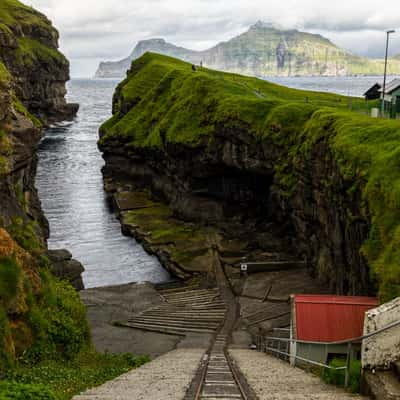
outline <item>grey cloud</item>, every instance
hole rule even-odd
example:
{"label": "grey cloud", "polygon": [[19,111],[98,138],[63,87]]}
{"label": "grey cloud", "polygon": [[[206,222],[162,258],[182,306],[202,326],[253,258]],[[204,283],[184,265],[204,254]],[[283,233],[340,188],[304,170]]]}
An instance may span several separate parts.
{"label": "grey cloud", "polygon": [[[196,49],[204,49],[226,40],[244,31],[252,24],[259,20],[271,22],[283,28],[297,28],[323,34],[337,44],[358,54],[381,58],[385,29],[400,26],[400,8],[397,0],[386,0],[384,8],[378,7],[375,0],[338,0],[334,2],[323,2],[315,0],[287,0],[283,1],[256,0],[164,0],[30,0],[29,4],[36,7],[50,17],[60,32],[62,49],[71,60],[72,74],[81,74],[91,68],[92,75],[99,60],[123,58],[129,54],[137,41],[154,37],[162,37],[178,45]],[[400,28],[397,37],[393,37],[390,51],[400,53]]]}

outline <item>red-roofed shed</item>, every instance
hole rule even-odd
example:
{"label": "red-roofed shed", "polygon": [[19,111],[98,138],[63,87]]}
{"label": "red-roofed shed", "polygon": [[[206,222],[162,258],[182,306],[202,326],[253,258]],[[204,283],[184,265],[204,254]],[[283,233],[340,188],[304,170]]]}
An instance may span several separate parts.
{"label": "red-roofed shed", "polygon": [[295,295],[294,298],[296,324],[296,339],[307,341],[331,342],[355,338],[362,336],[365,312],[378,306],[379,302],[376,298],[368,297],[338,296],[322,295]]}
{"label": "red-roofed shed", "polygon": [[[292,300],[291,331],[291,337],[298,340],[309,342],[321,342],[314,344],[302,343],[292,344],[291,349],[291,354],[322,363],[327,363],[332,357],[347,353],[347,344],[342,344],[332,345],[328,343],[356,338],[363,335],[364,318],[367,311],[376,307],[380,304],[376,298],[368,297],[321,295],[293,295]],[[357,357],[359,346],[355,345],[353,349],[353,357]]]}

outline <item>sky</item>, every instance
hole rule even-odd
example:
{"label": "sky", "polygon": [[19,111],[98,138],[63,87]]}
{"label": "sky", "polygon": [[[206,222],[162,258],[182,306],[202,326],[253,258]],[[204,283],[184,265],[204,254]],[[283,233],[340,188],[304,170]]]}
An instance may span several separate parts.
{"label": "sky", "polygon": [[338,0],[334,1],[314,0],[287,0],[283,1],[257,0],[54,0],[29,0],[25,3],[45,13],[60,32],[60,48],[71,62],[71,76],[76,77],[86,77],[93,76],[99,62],[124,58],[130,54],[136,43],[140,40],[158,37],[178,45],[197,50],[202,50],[229,39],[245,31],[259,20],[273,24],[278,27],[288,29],[294,28],[324,35],[338,45],[357,54],[376,58],[384,56],[387,29],[398,29],[391,37],[389,54],[400,54],[400,11],[399,0],[388,0],[381,2],[374,0]]}

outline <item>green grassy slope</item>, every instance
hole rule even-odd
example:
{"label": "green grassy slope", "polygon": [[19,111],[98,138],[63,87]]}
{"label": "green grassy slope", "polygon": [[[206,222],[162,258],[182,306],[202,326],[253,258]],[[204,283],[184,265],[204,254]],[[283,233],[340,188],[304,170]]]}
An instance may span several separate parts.
{"label": "green grassy slope", "polygon": [[[244,124],[256,135],[262,135],[264,121],[272,109],[289,101],[298,103],[301,108],[317,108],[328,106],[346,110],[349,106],[349,98],[333,94],[294,90],[258,79],[206,69],[201,69],[193,73],[189,64],[169,57],[148,53],[134,63],[127,79],[120,84],[117,90],[120,95],[113,118],[104,125],[102,130],[112,135],[129,137],[135,146],[161,146],[161,136],[165,136],[168,141],[195,145],[203,136],[212,136],[219,124],[236,122]],[[364,100],[353,98],[352,107],[365,108]],[[128,105],[133,105],[127,113],[121,112]]]}
{"label": "green grassy slope", "polygon": [[40,13],[31,7],[24,4],[17,0],[2,0],[0,8],[0,18],[5,24],[10,25],[14,25],[19,24],[27,26],[37,25],[43,27],[46,31],[48,28],[48,20]]}
{"label": "green grassy slope", "polygon": [[102,126],[100,145],[104,147],[109,144],[132,147],[143,147],[164,151],[166,143],[178,143],[192,147],[201,144],[212,145],[213,135],[222,129],[244,129],[254,136],[255,141],[270,141],[285,149],[285,155],[276,166],[276,178],[290,196],[296,181],[293,177],[299,157],[307,158],[315,144],[322,140],[327,141],[344,177],[362,189],[363,197],[369,207],[372,217],[372,228],[370,237],[361,249],[369,263],[373,276],[378,282],[381,298],[386,300],[400,295],[400,169],[398,163],[400,152],[400,125],[399,121],[377,120],[349,110],[349,103],[355,109],[365,109],[364,100],[323,93],[299,91],[256,79],[204,69],[193,73],[189,64],[168,57],[148,53],[133,63],[127,78],[118,87],[115,95],[114,116]]}
{"label": "green grassy slope", "polygon": [[0,84],[6,84],[10,81],[11,77],[11,76],[4,64],[0,61]]}

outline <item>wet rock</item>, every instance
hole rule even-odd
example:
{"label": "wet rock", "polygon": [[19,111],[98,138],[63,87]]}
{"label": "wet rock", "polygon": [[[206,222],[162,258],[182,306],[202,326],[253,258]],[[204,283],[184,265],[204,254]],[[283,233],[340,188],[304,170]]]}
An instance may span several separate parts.
{"label": "wet rock", "polygon": [[48,256],[52,265],[52,273],[56,276],[62,279],[68,280],[76,290],[83,290],[84,286],[82,278],[82,273],[84,272],[84,268],[82,264],[76,260],[72,259],[72,254],[68,250],[63,249],[59,250],[48,250]]}

